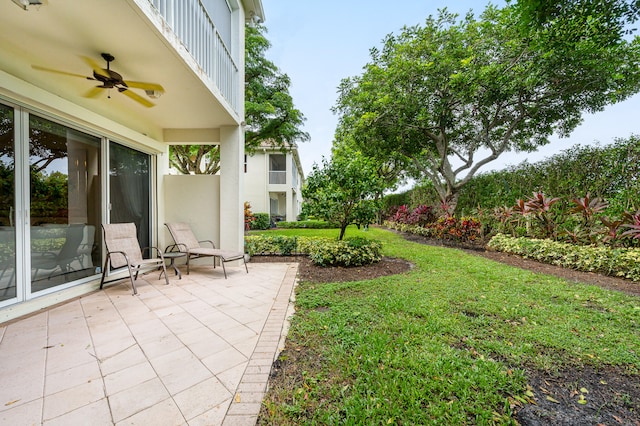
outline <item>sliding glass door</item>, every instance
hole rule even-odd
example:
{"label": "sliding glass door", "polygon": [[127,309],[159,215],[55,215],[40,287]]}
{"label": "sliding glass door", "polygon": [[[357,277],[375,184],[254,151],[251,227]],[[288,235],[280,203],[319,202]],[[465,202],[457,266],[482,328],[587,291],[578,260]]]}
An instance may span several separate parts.
{"label": "sliding glass door", "polygon": [[[75,128],[63,121],[16,106],[0,103],[0,306],[20,302],[97,278],[101,272],[103,257],[101,224],[105,222],[116,223],[133,222],[136,226],[141,247],[151,246],[152,232],[151,185],[152,159],[150,155]],[[104,172],[103,159],[108,159],[108,176]]]}
{"label": "sliding glass door", "polygon": [[151,176],[151,156],[149,155],[114,142],[109,143],[109,175],[110,197],[110,223],[135,223],[141,248],[151,246],[151,226],[150,222],[151,200],[150,194]]}
{"label": "sliding glass door", "polygon": [[15,161],[14,142],[15,126],[13,109],[0,104],[0,301],[16,298],[16,251],[15,228]]}
{"label": "sliding glass door", "polygon": [[101,215],[101,198],[100,165],[101,139],[29,113],[30,233],[31,293],[33,293],[96,274],[101,262],[101,254],[98,235],[100,231]]}

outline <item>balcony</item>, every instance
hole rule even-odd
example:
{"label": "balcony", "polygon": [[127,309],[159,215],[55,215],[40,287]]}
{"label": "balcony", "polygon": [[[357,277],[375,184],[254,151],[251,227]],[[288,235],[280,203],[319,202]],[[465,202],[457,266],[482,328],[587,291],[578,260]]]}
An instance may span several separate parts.
{"label": "balcony", "polygon": [[163,18],[167,25],[181,41],[187,50],[205,73],[216,86],[235,111],[238,112],[239,94],[237,89],[239,82],[239,76],[238,67],[209,14],[199,0],[148,0]]}
{"label": "balcony", "polygon": [[269,184],[282,184],[282,185],[286,184],[286,171],[269,171]]}

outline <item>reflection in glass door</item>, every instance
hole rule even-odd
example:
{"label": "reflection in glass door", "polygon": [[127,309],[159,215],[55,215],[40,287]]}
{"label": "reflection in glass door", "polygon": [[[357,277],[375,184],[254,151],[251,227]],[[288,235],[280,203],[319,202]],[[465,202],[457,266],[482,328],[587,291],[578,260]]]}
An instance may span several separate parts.
{"label": "reflection in glass door", "polygon": [[110,196],[110,223],[132,223],[136,225],[140,247],[151,247],[150,234],[150,212],[151,159],[150,155],[137,151],[114,142],[109,143],[109,174]]}
{"label": "reflection in glass door", "polygon": [[16,287],[16,250],[14,214],[15,208],[15,163],[14,142],[15,126],[13,109],[0,104],[0,301],[15,298],[17,294]]}
{"label": "reflection in glass door", "polygon": [[30,218],[31,289],[33,293],[96,274],[101,261],[99,226],[101,222],[100,138],[86,134],[43,118],[30,114],[29,119]]}

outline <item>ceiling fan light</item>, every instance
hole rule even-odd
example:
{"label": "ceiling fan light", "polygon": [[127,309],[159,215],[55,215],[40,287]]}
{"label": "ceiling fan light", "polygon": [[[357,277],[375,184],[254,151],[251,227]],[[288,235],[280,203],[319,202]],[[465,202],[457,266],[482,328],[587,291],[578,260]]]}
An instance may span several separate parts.
{"label": "ceiling fan light", "polygon": [[156,90],[145,90],[145,92],[149,98],[156,99],[160,97],[163,93],[162,91]]}
{"label": "ceiling fan light", "polygon": [[26,9],[27,11],[29,6],[35,6],[38,8],[44,4],[46,0],[12,0],[13,2],[21,8],[26,11]]}

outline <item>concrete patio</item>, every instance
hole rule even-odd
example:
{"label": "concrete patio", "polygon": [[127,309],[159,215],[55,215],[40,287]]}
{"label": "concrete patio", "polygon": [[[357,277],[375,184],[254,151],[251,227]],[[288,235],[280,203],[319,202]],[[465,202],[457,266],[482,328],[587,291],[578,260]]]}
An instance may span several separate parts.
{"label": "concrete patio", "polygon": [[297,270],[295,263],[249,263],[249,274],[241,267],[228,267],[229,279],[225,280],[219,267],[215,269],[203,263],[191,267],[191,273],[179,279],[171,271],[169,287],[153,272],[138,279],[138,296],[132,296],[127,280],[28,317],[0,325],[0,424],[13,425],[250,425],[255,424],[266,388],[271,365],[284,342]]}

